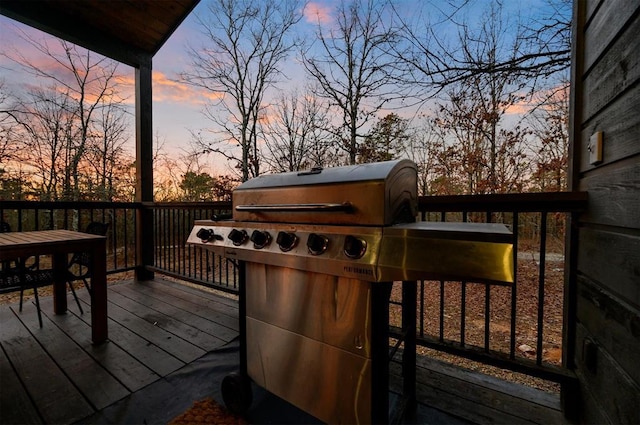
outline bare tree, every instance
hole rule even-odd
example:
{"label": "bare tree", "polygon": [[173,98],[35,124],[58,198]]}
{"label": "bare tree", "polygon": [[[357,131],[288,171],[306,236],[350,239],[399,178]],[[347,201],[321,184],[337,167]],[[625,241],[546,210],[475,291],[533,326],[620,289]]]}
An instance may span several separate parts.
{"label": "bare tree", "polygon": [[[395,45],[396,66],[402,68],[407,83],[414,87],[421,87],[429,93],[439,92],[448,86],[468,81],[480,74],[508,73],[515,79],[526,81],[533,93],[541,81],[555,74],[566,72],[570,66],[571,52],[570,41],[572,0],[547,0],[547,7],[539,7],[540,14],[531,12],[523,19],[507,23],[501,2],[491,3],[493,21],[509,27],[511,37],[502,39],[503,50],[498,50],[495,57],[486,56],[470,58],[467,49],[473,43],[480,47],[486,40],[469,32],[471,25],[463,15],[478,3],[472,0],[467,0],[460,2],[424,2],[425,8],[433,13],[430,17],[419,13],[413,14],[415,22],[404,21],[402,36],[404,41]],[[457,31],[458,37],[450,37]],[[437,16],[434,11],[441,12]]]}
{"label": "bare tree", "polygon": [[[66,130],[65,166],[59,170],[63,174],[62,185],[63,199],[78,199],[80,195],[81,173],[81,163],[84,159],[91,135],[94,113],[104,102],[108,102],[118,95],[117,73],[118,63],[61,40],[51,43],[50,39],[38,39],[20,30],[18,36],[40,55],[31,54],[27,55],[22,51],[15,49],[3,54],[22,68],[25,73],[45,82],[53,89],[48,92],[55,96],[47,101],[58,103],[57,107],[72,117],[72,122]],[[50,66],[44,66],[34,58],[44,57],[51,61]],[[54,94],[64,92],[64,99]],[[23,119],[23,125],[28,126],[28,119]],[[41,91],[39,95],[47,94],[46,91]]]}
{"label": "bare tree", "polygon": [[[243,181],[260,174],[260,153],[258,147],[258,125],[265,106],[264,102],[265,94],[282,75],[280,67],[296,44],[290,36],[292,27],[301,19],[301,9],[299,0],[215,0],[210,3],[207,15],[199,18],[200,26],[208,44],[200,48],[189,48],[193,69],[182,74],[182,79],[191,85],[205,89],[219,99],[206,107],[204,115],[221,130],[212,130],[220,137],[212,142],[202,133],[195,133],[195,138],[205,151],[216,152],[237,163]],[[239,145],[241,152],[239,157],[234,149]]]}
{"label": "bare tree", "polygon": [[5,164],[14,159],[16,154],[19,149],[18,139],[19,124],[16,119],[16,107],[13,103],[12,97],[8,91],[4,80],[0,78],[0,167],[0,173],[5,172]]}
{"label": "bare tree", "polygon": [[413,136],[409,139],[409,143],[407,147],[407,156],[416,163],[418,174],[418,194],[422,196],[438,194],[436,183],[443,173],[443,171],[440,167],[441,162],[440,158],[444,149],[444,145],[441,138],[437,136],[437,133],[433,127],[433,120],[427,117],[424,121],[422,125],[415,129]]}
{"label": "bare tree", "polygon": [[350,164],[356,164],[361,139],[366,135],[365,127],[390,100],[399,97],[398,88],[391,86],[396,78],[391,72],[394,59],[387,53],[398,39],[397,29],[393,26],[390,4],[386,1],[362,0],[342,0],[338,7],[334,26],[326,31],[318,21],[317,32],[317,43],[303,52],[303,63],[312,80],[317,83],[316,95],[329,101],[331,107],[336,108],[341,117],[334,131],[334,136],[339,142],[340,147],[346,152]]}
{"label": "bare tree", "polygon": [[153,157],[154,175],[154,200],[160,202],[164,202],[177,199],[179,188],[180,173],[182,172],[180,159],[168,152],[166,146],[166,139],[156,132],[153,145],[154,149]]}
{"label": "bare tree", "polygon": [[74,116],[71,112],[70,97],[65,93],[60,91],[55,86],[47,89],[39,88],[31,90],[28,98],[22,103],[16,116],[22,128],[21,135],[21,143],[22,149],[16,159],[24,164],[28,164],[27,169],[31,174],[31,184],[41,200],[60,200],[60,194],[65,174],[64,170],[68,166],[70,141],[74,136]]}
{"label": "bare tree", "polygon": [[211,153],[202,153],[201,147],[192,141],[188,146],[177,153],[168,151],[165,139],[156,133],[154,147],[154,173],[157,177],[154,181],[154,199],[161,201],[196,201],[230,200],[233,187],[238,183],[238,179],[231,176],[216,172],[215,168],[208,162]]}
{"label": "bare tree", "polygon": [[8,90],[4,79],[0,79],[0,199],[12,199],[19,200],[24,199],[25,195],[28,190],[29,180],[33,170],[20,160],[21,155],[26,151],[24,126],[21,122],[21,107],[18,99]]}
{"label": "bare tree", "polygon": [[545,191],[558,191],[567,190],[567,178],[569,133],[568,129],[569,123],[569,86],[566,82],[560,85],[558,90],[551,90],[552,94],[544,97],[540,105],[529,117],[536,141],[531,147],[534,155],[534,169],[533,180],[534,190]]}
{"label": "bare tree", "polygon": [[448,148],[444,159],[451,170],[457,170],[464,185],[463,192],[468,194],[483,193],[501,193],[521,190],[524,186],[522,177],[525,171],[526,157],[524,150],[524,141],[528,131],[517,125],[508,129],[501,125],[504,121],[506,111],[512,104],[508,102],[509,95],[496,96],[497,93],[483,86],[464,86],[447,92],[449,96],[448,101],[441,103],[435,119],[435,123],[443,142]]}
{"label": "bare tree", "polygon": [[96,200],[109,201],[119,197],[120,179],[122,173],[135,159],[126,149],[126,144],[129,139],[130,124],[127,113],[122,104],[103,100],[102,104],[98,110],[95,118],[94,131],[87,149],[85,163],[92,172],[87,172],[86,181],[86,193]]}
{"label": "bare tree", "polygon": [[444,100],[438,103],[435,124],[441,135],[444,144],[450,146],[447,157],[451,168],[459,170],[465,193],[489,193],[514,191],[523,188],[522,180],[524,155],[523,139],[529,132],[518,124],[506,123],[506,117],[526,97],[522,92],[526,82],[508,69],[500,70],[499,61],[501,57],[512,57],[518,53],[517,46],[506,47],[509,30],[507,21],[503,19],[501,7],[492,5],[481,19],[477,30],[464,26],[460,28],[458,43],[462,60],[466,63],[484,64],[494,70],[490,72],[480,72],[469,75],[462,81],[447,83]]}
{"label": "bare tree", "polygon": [[310,93],[300,94],[296,89],[289,93],[279,96],[270,109],[269,117],[262,125],[267,153],[264,158],[271,171],[278,172],[296,171],[317,166],[327,166],[333,149],[332,144],[333,140],[325,129],[328,127],[328,108],[321,100]]}

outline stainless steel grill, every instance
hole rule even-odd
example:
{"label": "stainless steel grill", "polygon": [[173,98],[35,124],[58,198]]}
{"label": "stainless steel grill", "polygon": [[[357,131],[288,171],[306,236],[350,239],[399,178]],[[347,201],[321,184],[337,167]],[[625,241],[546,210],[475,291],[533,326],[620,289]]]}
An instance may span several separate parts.
{"label": "stainless steel grill", "polygon": [[246,409],[251,404],[248,379],[324,421],[331,423],[384,423],[389,421],[388,371],[389,325],[389,297],[393,281],[403,281],[409,295],[403,302],[403,311],[413,311],[404,324],[406,336],[404,355],[413,356],[404,361],[405,401],[415,396],[414,369],[409,365],[415,354],[415,279],[435,279],[513,282],[511,233],[503,225],[487,224],[415,222],[417,197],[416,168],[412,161],[401,160],[370,164],[262,176],[241,184],[233,193],[233,219],[228,221],[196,221],[187,242],[204,247],[226,257],[241,261],[241,372],[223,381],[223,395],[228,406],[237,412]]}

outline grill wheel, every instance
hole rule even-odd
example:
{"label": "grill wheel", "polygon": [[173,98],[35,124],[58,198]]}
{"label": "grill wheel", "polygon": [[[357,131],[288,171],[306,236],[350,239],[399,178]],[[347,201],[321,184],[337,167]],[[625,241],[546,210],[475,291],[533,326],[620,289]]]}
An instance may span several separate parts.
{"label": "grill wheel", "polygon": [[238,373],[232,373],[224,377],[221,385],[221,389],[223,400],[228,410],[233,413],[238,415],[242,415],[247,412],[252,402],[252,392],[250,379],[245,375]]}

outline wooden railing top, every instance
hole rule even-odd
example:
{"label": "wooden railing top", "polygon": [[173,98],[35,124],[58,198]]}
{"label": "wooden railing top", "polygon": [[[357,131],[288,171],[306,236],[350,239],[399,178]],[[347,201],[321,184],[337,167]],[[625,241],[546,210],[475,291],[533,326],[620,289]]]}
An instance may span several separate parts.
{"label": "wooden railing top", "polygon": [[565,212],[580,211],[586,209],[588,196],[586,192],[540,192],[534,193],[493,194],[467,195],[419,196],[418,201],[418,211],[433,211],[438,212],[447,211],[451,212],[462,211],[472,211],[476,212],[487,211],[493,212],[504,211],[544,211]]}
{"label": "wooden railing top", "polygon": [[[467,195],[452,195],[418,196],[418,210],[423,211],[478,211],[546,211],[565,212],[580,211],[586,209],[588,196],[587,192],[536,192],[530,193],[495,194]],[[231,210],[233,204],[229,201],[201,202],[113,202],[91,201],[3,201],[1,209],[90,209],[113,208],[210,208],[220,210]]]}

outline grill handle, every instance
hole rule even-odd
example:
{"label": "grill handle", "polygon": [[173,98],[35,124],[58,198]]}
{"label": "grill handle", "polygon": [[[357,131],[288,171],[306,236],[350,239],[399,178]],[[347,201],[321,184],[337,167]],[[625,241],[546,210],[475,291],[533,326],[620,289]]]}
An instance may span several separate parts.
{"label": "grill handle", "polygon": [[351,202],[345,202],[343,203],[331,203],[309,204],[280,204],[258,205],[238,205],[234,208],[238,211],[259,212],[333,212],[337,211],[350,212],[354,211]]}

